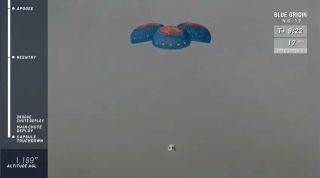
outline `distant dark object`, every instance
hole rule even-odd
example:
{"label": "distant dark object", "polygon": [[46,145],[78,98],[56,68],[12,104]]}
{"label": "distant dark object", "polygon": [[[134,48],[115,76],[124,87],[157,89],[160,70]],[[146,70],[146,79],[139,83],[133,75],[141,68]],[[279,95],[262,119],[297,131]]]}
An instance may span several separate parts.
{"label": "distant dark object", "polygon": [[168,147],[168,151],[171,152],[172,151],[176,151],[176,146],[172,144],[171,143]]}

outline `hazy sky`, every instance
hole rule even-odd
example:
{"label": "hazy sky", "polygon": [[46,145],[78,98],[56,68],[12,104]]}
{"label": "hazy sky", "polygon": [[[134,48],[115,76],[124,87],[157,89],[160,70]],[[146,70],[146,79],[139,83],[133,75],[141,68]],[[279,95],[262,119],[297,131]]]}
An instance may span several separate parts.
{"label": "hazy sky", "polygon": [[[319,126],[320,106],[320,49],[320,16],[318,0],[226,0],[220,1],[200,0],[55,0],[49,2],[49,174],[50,178],[99,178],[103,177],[122,178],[300,178],[316,178],[320,176]],[[171,25],[191,21],[203,24],[209,28],[213,36],[213,44],[193,43],[186,49],[174,51],[167,51],[155,48],[149,43],[131,45],[129,40],[130,32],[135,26],[150,21]],[[310,15],[308,19],[309,55],[273,55],[273,27],[274,23],[273,12],[279,9],[308,11]],[[170,143],[177,145],[177,151],[173,153],[165,150]]]}

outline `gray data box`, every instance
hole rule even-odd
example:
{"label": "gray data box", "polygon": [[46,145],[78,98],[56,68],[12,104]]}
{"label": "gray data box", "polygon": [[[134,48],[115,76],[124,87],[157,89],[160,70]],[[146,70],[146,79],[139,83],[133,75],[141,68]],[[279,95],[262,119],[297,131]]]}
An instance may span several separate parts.
{"label": "gray data box", "polygon": [[307,48],[307,38],[275,38],[274,41],[274,48]]}
{"label": "gray data box", "polygon": [[274,48],[274,53],[277,54],[307,54],[307,48]]}
{"label": "gray data box", "polygon": [[307,37],[307,26],[305,25],[278,25],[274,26],[274,37]]}

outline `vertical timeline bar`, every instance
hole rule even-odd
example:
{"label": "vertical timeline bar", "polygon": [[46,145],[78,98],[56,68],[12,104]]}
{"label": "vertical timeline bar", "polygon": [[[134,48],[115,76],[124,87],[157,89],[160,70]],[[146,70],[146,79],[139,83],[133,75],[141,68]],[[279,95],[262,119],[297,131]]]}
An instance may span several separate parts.
{"label": "vertical timeline bar", "polygon": [[8,55],[8,68],[7,70],[8,72],[7,77],[8,75],[7,82],[7,102],[7,114],[8,132],[8,138],[12,137],[11,136],[11,0],[8,0],[8,16],[7,33],[8,39],[7,43]]}
{"label": "vertical timeline bar", "polygon": [[[1,60],[1,65],[3,70],[1,70],[2,75],[1,86],[5,87],[1,92],[1,103],[1,107],[4,111],[0,117],[1,122],[0,125],[1,134],[0,173],[0,178],[20,178],[24,177],[37,178],[48,178],[47,133],[47,14],[47,0],[34,1],[8,0],[2,0],[3,9],[0,16],[5,18],[2,25],[3,49],[0,53],[5,60]],[[29,130],[16,133],[16,129],[22,127],[35,128]],[[35,28],[22,28],[27,25]],[[14,34],[20,34],[24,33],[16,38]],[[28,7],[20,9],[16,7]],[[17,118],[21,118],[18,123]],[[17,61],[16,59],[22,59]]]}

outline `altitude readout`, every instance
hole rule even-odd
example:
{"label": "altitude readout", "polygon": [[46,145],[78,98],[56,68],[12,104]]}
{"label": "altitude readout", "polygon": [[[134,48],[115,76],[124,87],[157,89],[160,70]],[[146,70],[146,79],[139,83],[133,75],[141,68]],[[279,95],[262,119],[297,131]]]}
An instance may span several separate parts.
{"label": "altitude readout", "polygon": [[34,164],[38,159],[38,157],[16,157],[16,163],[19,164]]}
{"label": "altitude readout", "polygon": [[11,163],[6,164],[6,168],[9,169],[35,169],[39,166],[37,165],[38,163],[39,157],[37,156],[25,156],[20,157],[18,156],[14,159],[16,160],[12,159]]}

